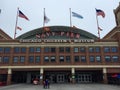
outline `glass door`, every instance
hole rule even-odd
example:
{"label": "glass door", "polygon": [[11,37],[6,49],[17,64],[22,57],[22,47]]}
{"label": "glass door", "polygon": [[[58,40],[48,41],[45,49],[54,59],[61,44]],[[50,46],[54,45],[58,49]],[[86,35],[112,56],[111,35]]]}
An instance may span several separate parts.
{"label": "glass door", "polygon": [[63,74],[58,74],[57,77],[57,83],[61,83],[65,82],[65,75]]}
{"label": "glass door", "polygon": [[78,74],[77,78],[77,82],[80,83],[85,83],[92,82],[92,78],[91,74]]}

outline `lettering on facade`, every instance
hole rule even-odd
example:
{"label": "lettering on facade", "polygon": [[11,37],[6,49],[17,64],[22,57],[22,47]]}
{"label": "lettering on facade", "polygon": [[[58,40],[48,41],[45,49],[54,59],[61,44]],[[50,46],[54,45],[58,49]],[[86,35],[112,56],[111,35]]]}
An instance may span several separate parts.
{"label": "lettering on facade", "polygon": [[44,40],[38,39],[20,39],[20,42],[23,43],[40,43],[44,42],[49,43],[66,43],[70,42],[79,43],[94,43],[94,40],[92,39],[42,39]]}

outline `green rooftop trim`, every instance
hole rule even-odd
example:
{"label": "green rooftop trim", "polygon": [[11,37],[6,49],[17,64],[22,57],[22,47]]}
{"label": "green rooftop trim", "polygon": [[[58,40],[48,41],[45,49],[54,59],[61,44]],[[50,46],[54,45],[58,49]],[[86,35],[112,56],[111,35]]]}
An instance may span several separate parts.
{"label": "green rooftop trim", "polygon": [[[82,30],[78,28],[71,27],[65,26],[46,26],[51,30],[49,32],[44,30],[43,27],[41,28],[36,29],[25,33],[16,38],[17,39],[37,39],[36,36],[36,35],[40,35],[41,36],[43,34],[46,36],[45,39],[67,39],[71,38],[69,34],[69,36],[65,35],[69,32],[70,34],[73,33],[74,33],[74,37],[72,37],[72,39],[76,39],[76,33],[77,34],[79,34],[81,36],[78,38],[77,39],[98,39],[98,37],[86,31]],[[61,32],[65,32],[64,33],[61,37]],[[54,36],[52,33],[53,31],[55,34]],[[47,34],[48,32],[49,34],[50,35]],[[43,37],[42,39],[44,39]]]}

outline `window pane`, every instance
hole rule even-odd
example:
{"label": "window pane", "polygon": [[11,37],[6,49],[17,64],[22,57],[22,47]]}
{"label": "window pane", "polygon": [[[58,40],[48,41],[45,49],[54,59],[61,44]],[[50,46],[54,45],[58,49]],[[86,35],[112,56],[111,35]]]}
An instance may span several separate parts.
{"label": "window pane", "polygon": [[101,57],[100,56],[96,56],[96,60],[97,62],[101,62]]}
{"label": "window pane", "polygon": [[24,47],[22,47],[21,50],[22,53],[25,53],[26,52],[26,48]]}
{"label": "window pane", "polygon": [[66,62],[70,62],[71,60],[70,61],[70,56],[66,56]]}
{"label": "window pane", "polygon": [[111,60],[110,56],[105,56],[105,60],[106,62],[110,62]]}
{"label": "window pane", "polygon": [[80,52],[85,52],[85,50],[86,52],[85,47],[80,47]]}
{"label": "window pane", "polygon": [[6,53],[10,53],[10,49],[11,48],[7,47],[5,48],[4,49],[5,54]]}
{"label": "window pane", "polygon": [[33,53],[34,51],[34,47],[30,47],[29,50],[30,53]]}
{"label": "window pane", "polygon": [[119,61],[119,57],[117,56],[112,56],[112,61],[114,62],[118,62]]}
{"label": "window pane", "polygon": [[104,52],[110,52],[110,47],[104,47]]}
{"label": "window pane", "polygon": [[74,56],[74,60],[75,62],[79,62],[79,56]]}
{"label": "window pane", "polygon": [[25,62],[25,56],[20,56],[20,61],[21,63]]}
{"label": "window pane", "polygon": [[6,56],[4,57],[3,58],[3,62],[5,63],[9,63],[9,58],[10,57]]}
{"label": "window pane", "polygon": [[93,47],[89,47],[89,52],[94,52],[94,48]]}
{"label": "window pane", "polygon": [[111,50],[111,52],[118,52],[117,47],[112,47]]}
{"label": "window pane", "polygon": [[86,57],[85,56],[81,56],[81,62],[86,62]]}
{"label": "window pane", "polygon": [[56,48],[54,47],[52,47],[51,50],[52,53],[55,53],[56,52]]}
{"label": "window pane", "polygon": [[100,47],[95,47],[95,52],[100,52]]}
{"label": "window pane", "polygon": [[36,52],[40,52],[41,48],[40,47],[36,47]]}
{"label": "window pane", "polygon": [[1,46],[0,49],[0,53],[3,52],[3,48]]}
{"label": "window pane", "polygon": [[49,57],[47,56],[45,56],[44,59],[45,62],[49,62]]}
{"label": "window pane", "polygon": [[79,48],[75,47],[74,50],[74,52],[79,52]]}
{"label": "window pane", "polygon": [[14,47],[14,51],[15,53],[19,53],[20,51],[19,52],[19,47]]}
{"label": "window pane", "polygon": [[70,51],[70,47],[66,47],[65,49],[67,50],[65,51],[69,53]]}
{"label": "window pane", "polygon": [[29,56],[29,62],[32,63],[34,62],[34,56]]}
{"label": "window pane", "polygon": [[16,63],[17,63],[19,58],[17,57],[19,56],[15,56],[14,58],[13,56],[13,62]]}
{"label": "window pane", "polygon": [[59,47],[59,52],[64,52],[64,47]]}
{"label": "window pane", "polygon": [[49,52],[49,47],[45,47],[44,50],[44,52]]}
{"label": "window pane", "polygon": [[95,60],[94,56],[90,56],[90,62],[94,62]]}
{"label": "window pane", "polygon": [[64,56],[60,56],[59,59],[60,62],[64,62]]}
{"label": "window pane", "polygon": [[40,56],[36,56],[36,63],[40,62]]}
{"label": "window pane", "polygon": [[55,62],[55,56],[51,56],[51,62]]}

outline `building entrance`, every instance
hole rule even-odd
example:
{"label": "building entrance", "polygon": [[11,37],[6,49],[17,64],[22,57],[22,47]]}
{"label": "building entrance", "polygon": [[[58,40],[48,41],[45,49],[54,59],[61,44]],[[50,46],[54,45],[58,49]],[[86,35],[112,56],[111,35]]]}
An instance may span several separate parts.
{"label": "building entrance", "polygon": [[64,72],[63,70],[62,72],[54,71],[53,72],[51,71],[52,72],[46,71],[44,75],[44,79],[47,79],[45,78],[49,79],[50,83],[69,83],[70,81],[70,77],[71,73],[68,71]]}
{"label": "building entrance", "polygon": [[57,83],[61,83],[65,82],[65,75],[63,74],[58,74],[57,77]]}
{"label": "building entrance", "polygon": [[76,71],[75,77],[76,81],[76,83],[101,83],[103,80],[103,75],[102,70],[78,70],[80,71]]}
{"label": "building entrance", "polygon": [[76,77],[76,81],[79,83],[88,83],[92,82],[92,75],[90,74],[78,74]]}

